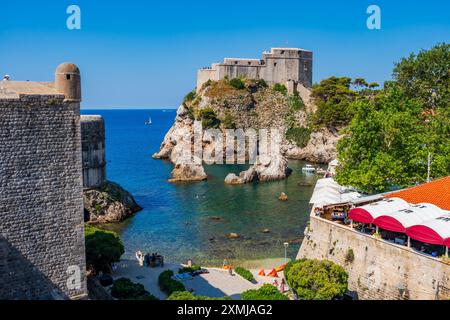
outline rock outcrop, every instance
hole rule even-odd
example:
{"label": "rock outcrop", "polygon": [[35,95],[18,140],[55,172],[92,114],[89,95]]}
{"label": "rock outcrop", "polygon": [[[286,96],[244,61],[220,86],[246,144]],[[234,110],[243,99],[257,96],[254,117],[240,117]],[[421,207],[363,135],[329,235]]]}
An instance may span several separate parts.
{"label": "rock outcrop", "polygon": [[240,173],[239,176],[233,173],[228,174],[224,180],[226,184],[243,184],[255,181],[269,181],[280,180],[286,178],[292,171],[287,167],[288,162],[286,158],[280,154],[271,157],[267,156],[258,156],[255,164],[248,169]]}
{"label": "rock outcrop", "polygon": [[136,202],[131,194],[116,183],[108,181],[98,188],[84,190],[83,195],[84,199],[85,221],[92,223],[101,223],[120,222],[142,209]]}
{"label": "rock outcrop", "polygon": [[339,134],[336,130],[332,130],[328,128],[323,128],[316,131],[313,131],[307,144],[303,149],[291,142],[287,143],[284,147],[284,153],[287,158],[291,159],[306,160],[315,163],[328,163],[337,157],[337,144],[340,138]]}

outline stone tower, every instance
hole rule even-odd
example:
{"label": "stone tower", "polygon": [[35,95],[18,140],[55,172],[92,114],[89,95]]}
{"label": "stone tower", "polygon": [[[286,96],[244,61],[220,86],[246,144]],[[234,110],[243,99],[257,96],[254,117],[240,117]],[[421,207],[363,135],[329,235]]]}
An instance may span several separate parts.
{"label": "stone tower", "polygon": [[65,62],[59,65],[56,70],[55,75],[55,89],[59,92],[65,95],[65,100],[81,101],[81,84],[80,71],[78,67],[74,64]]}
{"label": "stone tower", "polygon": [[82,151],[83,171],[83,188],[87,189],[100,187],[106,180],[105,140],[105,129],[103,117],[99,115],[82,115],[80,120],[81,126]]}

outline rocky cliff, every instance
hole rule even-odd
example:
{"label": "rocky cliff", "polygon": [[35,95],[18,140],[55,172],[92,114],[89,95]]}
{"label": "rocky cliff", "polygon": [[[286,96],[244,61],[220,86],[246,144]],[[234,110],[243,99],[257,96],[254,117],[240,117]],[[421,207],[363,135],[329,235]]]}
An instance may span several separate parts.
{"label": "rocky cliff", "polygon": [[[196,126],[201,126],[203,130],[208,129],[216,129],[223,133],[228,129],[270,129],[274,128],[279,130],[281,134],[280,153],[271,155],[264,164],[259,160],[248,170],[238,175],[229,175],[225,181],[232,184],[243,183],[255,180],[265,181],[285,178],[289,173],[286,159],[296,159],[319,163],[327,163],[336,157],[336,145],[339,138],[338,133],[327,128],[314,130],[309,127],[309,117],[314,112],[315,108],[308,89],[301,87],[298,94],[287,94],[285,87],[281,85],[272,87],[267,86],[263,81],[253,80],[226,79],[219,81],[207,81],[197,93],[192,92],[187,95],[182,105],[178,108],[174,124],[164,138],[159,151],[152,156],[156,158],[170,159],[176,165],[170,181],[193,180],[202,180],[206,178],[201,161],[186,164],[184,150],[194,150],[194,136]],[[203,141],[201,147],[205,151],[214,154],[217,140],[208,138],[203,133]]]}

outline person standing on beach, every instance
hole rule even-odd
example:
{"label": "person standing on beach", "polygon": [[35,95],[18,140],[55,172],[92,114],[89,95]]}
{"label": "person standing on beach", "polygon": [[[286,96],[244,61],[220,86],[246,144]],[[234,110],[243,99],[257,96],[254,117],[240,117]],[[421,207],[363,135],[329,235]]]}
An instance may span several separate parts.
{"label": "person standing on beach", "polygon": [[284,293],[285,289],[285,284],[286,286],[285,280],[286,279],[282,278],[280,288],[281,293]]}

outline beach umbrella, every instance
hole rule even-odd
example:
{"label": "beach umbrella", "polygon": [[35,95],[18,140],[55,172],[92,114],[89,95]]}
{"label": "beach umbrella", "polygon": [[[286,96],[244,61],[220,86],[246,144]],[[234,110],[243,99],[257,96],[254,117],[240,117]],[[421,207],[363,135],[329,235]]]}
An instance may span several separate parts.
{"label": "beach umbrella", "polygon": [[274,269],[273,268],[269,274],[267,274],[267,276],[277,278],[279,277],[276,270]]}

